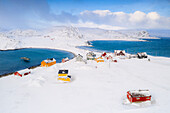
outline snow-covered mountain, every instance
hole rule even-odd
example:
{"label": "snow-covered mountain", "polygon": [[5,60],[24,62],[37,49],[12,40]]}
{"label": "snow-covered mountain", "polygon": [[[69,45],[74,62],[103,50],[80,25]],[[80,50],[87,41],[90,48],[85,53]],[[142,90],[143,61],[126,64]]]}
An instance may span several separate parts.
{"label": "snow-covered mountain", "polygon": [[2,50],[11,49],[15,49],[20,47],[20,41],[17,41],[19,40],[9,38],[3,34],[0,34],[0,49]]}
{"label": "snow-covered mountain", "polygon": [[26,37],[39,36],[40,34],[35,30],[30,30],[32,29],[26,30],[22,30],[16,29],[18,30],[13,30],[8,32],[7,35],[13,37],[18,37],[18,36],[22,37]]}
{"label": "snow-covered mountain", "polygon": [[147,38],[149,37],[149,33],[147,31],[131,30],[122,31],[120,30],[118,31],[108,30],[93,28],[80,28],[80,32],[89,39],[89,38],[94,40],[94,39],[98,40],[96,39],[134,39],[143,38]]}
{"label": "snow-covered mountain", "polygon": [[[2,32],[1,35],[1,43],[3,43],[4,44],[0,46],[0,49],[5,49],[21,47],[48,47],[61,48],[63,45],[66,49],[67,48],[74,46],[74,47],[77,46],[84,45],[86,41],[91,40],[137,40],[140,38],[147,38],[149,37],[149,33],[146,31],[139,31],[135,30],[129,31],[118,31],[108,30],[93,28],[78,28],[71,26],[57,26],[52,28],[36,31],[38,30],[14,30],[7,32]],[[19,43],[14,40],[17,40],[21,43]],[[3,40],[2,38],[3,35]]]}

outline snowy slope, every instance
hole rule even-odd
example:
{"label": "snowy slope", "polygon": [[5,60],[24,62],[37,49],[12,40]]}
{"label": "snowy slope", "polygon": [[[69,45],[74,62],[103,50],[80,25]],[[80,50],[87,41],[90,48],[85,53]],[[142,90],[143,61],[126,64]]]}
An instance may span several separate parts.
{"label": "snowy slope", "polygon": [[[169,75],[170,71],[170,60],[169,58],[149,56],[150,60],[144,59],[121,59],[114,57],[118,61],[117,63],[111,62],[97,63],[94,61],[88,61],[87,64],[78,62],[75,62],[75,59],[70,60],[69,62],[57,64],[47,68],[40,67],[33,69],[30,75],[22,77],[11,75],[6,77],[0,78],[0,96],[2,97],[0,103],[0,113],[166,113],[170,112],[169,108],[170,104],[170,100],[169,96],[170,92],[170,79]],[[105,39],[115,39],[134,40],[138,40],[137,38],[141,37],[141,33],[134,31],[132,33],[121,31],[111,31],[98,29],[66,27],[60,26],[62,27],[56,27],[40,31],[26,31],[24,30],[20,31],[6,32],[1,34],[0,43],[4,42],[0,45],[0,49],[6,49],[20,47],[29,47],[56,48],[66,50],[78,54],[85,56],[88,51],[76,48],[74,46],[83,45],[86,40]],[[149,89],[152,96],[152,102],[140,105],[138,104],[133,105],[124,103],[126,102],[126,91],[135,89]],[[57,74],[59,69],[69,69],[73,81],[69,83],[62,83],[57,81]],[[102,53],[96,52],[98,57]],[[142,35],[148,36],[146,32]]]}
{"label": "snowy slope", "polygon": [[17,41],[19,40],[9,38],[3,34],[0,33],[0,49],[4,50],[9,49],[15,49],[20,47],[20,41]]}
{"label": "snowy slope", "polygon": [[[133,59],[127,60],[118,60],[118,63],[111,63],[109,67],[109,63],[102,63],[88,62],[87,64],[75,62],[75,59],[69,62],[62,64],[58,64],[54,66],[47,68],[42,68],[40,67],[33,70],[31,75],[22,78],[18,77],[12,75],[7,77],[1,78],[0,85],[1,92],[0,94],[2,98],[0,102],[1,107],[0,112],[2,113],[6,113],[10,112],[15,113],[35,113],[39,112],[44,113],[50,112],[51,113],[101,113],[114,113],[112,112],[121,113],[162,113],[167,113],[169,110],[169,103],[170,99],[169,96],[170,90],[169,75],[170,71],[168,67],[170,65],[169,59],[165,59],[159,58],[162,62],[160,65],[157,61],[159,59],[151,59],[151,63],[146,60]],[[152,103],[144,106],[126,105],[123,104],[124,98],[125,100],[126,91],[135,89],[149,89],[152,95],[153,99]],[[58,69],[68,68],[73,79],[71,83],[64,83],[64,84],[57,82],[57,75]],[[168,66],[161,64],[168,61]]]}

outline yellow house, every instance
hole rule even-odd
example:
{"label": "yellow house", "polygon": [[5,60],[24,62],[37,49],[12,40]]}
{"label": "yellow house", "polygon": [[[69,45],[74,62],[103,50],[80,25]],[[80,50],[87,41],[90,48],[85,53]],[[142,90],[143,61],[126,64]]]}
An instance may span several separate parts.
{"label": "yellow house", "polygon": [[71,78],[67,77],[65,78],[58,78],[59,81],[70,82],[71,80]]}
{"label": "yellow house", "polygon": [[104,59],[101,57],[98,58],[94,60],[98,63],[99,62],[104,62]]}
{"label": "yellow house", "polygon": [[53,58],[45,60],[44,59],[41,63],[41,67],[49,67],[55,64],[56,64],[56,60]]}
{"label": "yellow house", "polygon": [[71,77],[72,76],[68,75],[68,70],[59,70],[58,75],[58,80],[61,81],[70,82],[71,81]]}

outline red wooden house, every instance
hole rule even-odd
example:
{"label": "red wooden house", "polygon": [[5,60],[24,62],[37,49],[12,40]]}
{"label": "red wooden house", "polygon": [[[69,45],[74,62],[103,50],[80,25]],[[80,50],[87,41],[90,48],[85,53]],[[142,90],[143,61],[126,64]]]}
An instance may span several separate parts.
{"label": "red wooden house", "polygon": [[14,73],[14,75],[17,75],[21,77],[27,75],[31,73],[32,72],[28,69],[23,69],[25,70],[21,70]]}
{"label": "red wooden house", "polygon": [[149,91],[150,90],[132,90],[127,92],[127,97],[130,102],[134,102],[145,101],[151,101],[151,95]]}

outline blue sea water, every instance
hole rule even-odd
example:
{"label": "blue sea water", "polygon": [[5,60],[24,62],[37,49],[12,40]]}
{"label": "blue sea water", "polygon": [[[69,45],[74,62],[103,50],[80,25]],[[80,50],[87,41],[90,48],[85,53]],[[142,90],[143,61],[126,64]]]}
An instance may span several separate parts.
{"label": "blue sea water", "polygon": [[135,54],[137,54],[137,52],[148,52],[146,53],[153,56],[157,56],[170,57],[170,37],[160,37],[160,39],[146,39],[147,41],[116,41],[110,41],[105,40],[101,41],[91,41],[93,47],[91,47],[83,46],[78,48],[86,49],[94,51],[101,51],[110,52],[114,52],[114,50],[124,50],[128,53]]}
{"label": "blue sea water", "polygon": [[[8,73],[17,71],[23,69],[33,66],[40,65],[42,61],[48,58],[55,58],[57,63],[61,62],[62,58],[68,57],[70,59],[74,57],[75,56],[71,53],[66,51],[52,49],[48,49],[32,48],[26,48],[28,49],[11,50],[4,51],[0,51],[0,75]],[[30,58],[30,62],[26,62],[19,58],[26,57]]]}

